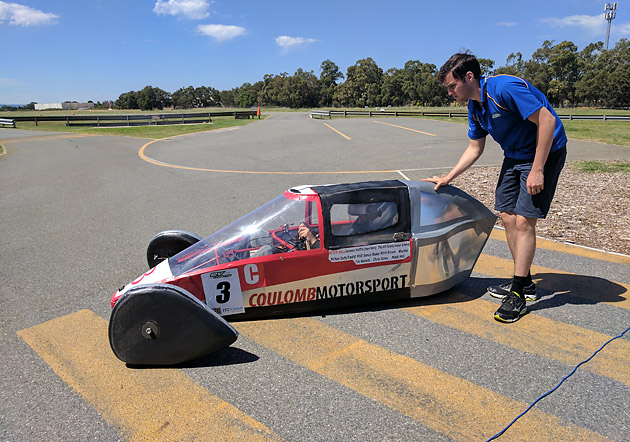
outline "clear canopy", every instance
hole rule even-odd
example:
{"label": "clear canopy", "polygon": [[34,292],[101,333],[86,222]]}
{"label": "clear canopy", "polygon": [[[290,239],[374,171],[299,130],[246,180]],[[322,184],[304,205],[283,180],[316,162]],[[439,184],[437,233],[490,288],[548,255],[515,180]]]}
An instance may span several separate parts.
{"label": "clear canopy", "polygon": [[300,242],[298,238],[298,230],[301,224],[305,224],[316,236],[319,231],[317,212],[317,206],[312,199],[294,199],[282,195],[246,215],[202,240],[180,253],[169,259],[169,263],[173,277],[193,272],[200,269],[243,259],[296,250],[301,250]]}

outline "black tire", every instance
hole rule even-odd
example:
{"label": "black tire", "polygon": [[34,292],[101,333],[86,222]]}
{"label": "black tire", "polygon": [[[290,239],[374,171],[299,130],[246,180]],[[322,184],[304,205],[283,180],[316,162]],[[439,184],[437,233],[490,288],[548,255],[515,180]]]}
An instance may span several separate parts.
{"label": "black tire", "polygon": [[150,242],[147,249],[147,263],[151,269],[161,262],[175,255],[201,240],[202,238],[195,234],[190,232],[177,230],[170,230],[161,232],[154,236]]}
{"label": "black tire", "polygon": [[112,311],[108,330],[110,345],[115,355],[124,362],[131,365],[174,365],[193,360],[220,350],[232,344],[238,337],[236,330],[217,314],[188,292],[170,284],[143,285],[129,290],[115,305]]}

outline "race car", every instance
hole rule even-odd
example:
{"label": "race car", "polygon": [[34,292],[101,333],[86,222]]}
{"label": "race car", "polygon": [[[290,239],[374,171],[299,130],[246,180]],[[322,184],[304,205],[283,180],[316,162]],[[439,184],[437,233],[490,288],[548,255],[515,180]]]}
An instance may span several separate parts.
{"label": "race car", "polygon": [[112,311],[109,329],[110,346],[118,358],[130,365],[172,365],[192,360],[230,346],[239,335],[230,322],[241,320],[295,314],[431,295],[447,290],[469,277],[496,221],[496,215],[474,198],[454,186],[444,186],[435,191],[432,182],[389,180],[290,188],[278,197],[204,239],[191,232],[172,230],[159,233],[149,243],[147,258],[150,270],[116,292],[111,299]]}

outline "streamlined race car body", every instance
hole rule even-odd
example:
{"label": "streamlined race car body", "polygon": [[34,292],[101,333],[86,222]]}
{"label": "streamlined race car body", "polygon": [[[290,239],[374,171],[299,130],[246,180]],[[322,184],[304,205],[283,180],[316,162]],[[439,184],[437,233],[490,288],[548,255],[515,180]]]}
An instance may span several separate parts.
{"label": "streamlined race car body", "polygon": [[237,339],[237,332],[225,319],[232,321],[307,312],[382,301],[431,295],[448,289],[469,276],[496,220],[496,216],[478,201],[455,187],[445,186],[434,192],[432,183],[391,180],[332,185],[296,187],[204,239],[189,232],[169,231],[154,236],[147,253],[150,270],[115,293],[111,301],[113,309],[109,332],[112,349],[121,360],[131,364],[175,364],[199,357],[229,345]]}

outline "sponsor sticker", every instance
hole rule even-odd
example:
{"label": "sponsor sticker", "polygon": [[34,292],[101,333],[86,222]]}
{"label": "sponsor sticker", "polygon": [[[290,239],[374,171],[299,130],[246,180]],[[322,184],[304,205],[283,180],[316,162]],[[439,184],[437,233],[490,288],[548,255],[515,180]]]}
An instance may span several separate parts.
{"label": "sponsor sticker", "polygon": [[201,276],[203,286],[207,305],[219,314],[223,316],[245,312],[243,301],[239,277],[237,268],[230,269],[217,271],[206,273]]}
{"label": "sponsor sticker", "polygon": [[329,251],[329,261],[334,262],[353,261],[356,265],[401,260],[407,258],[410,254],[410,242],[396,242],[394,243],[389,243],[347,248]]}
{"label": "sponsor sticker", "polygon": [[304,288],[268,289],[264,291],[255,292],[248,296],[249,307],[259,307],[304,302],[310,301],[368,294],[408,288],[409,280],[408,274],[402,273],[397,275],[390,275],[368,279],[352,281],[341,282],[328,285],[321,285]]}

